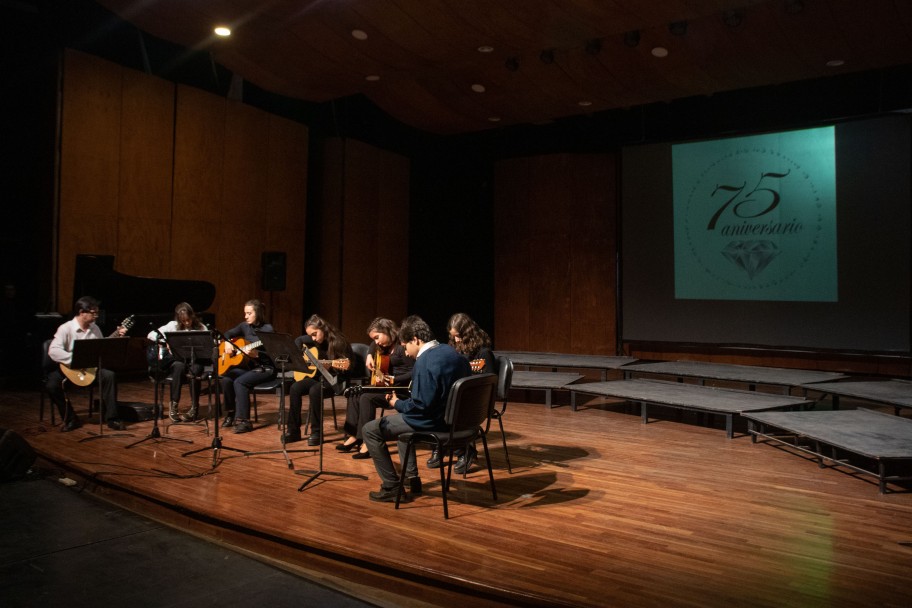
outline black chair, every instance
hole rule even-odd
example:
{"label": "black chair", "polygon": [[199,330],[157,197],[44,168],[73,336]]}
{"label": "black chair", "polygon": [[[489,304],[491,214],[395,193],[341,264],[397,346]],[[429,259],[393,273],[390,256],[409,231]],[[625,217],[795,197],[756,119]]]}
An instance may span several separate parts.
{"label": "black chair", "polygon": [[355,356],[348,374],[349,378],[350,384],[355,385],[364,383],[368,378],[366,363],[369,353],[369,345],[361,343],[352,343],[351,346]]}
{"label": "black chair", "polygon": [[[204,389],[207,394],[207,414],[201,418],[198,412],[196,423],[204,423],[208,432],[208,419],[212,413],[213,378],[214,372],[211,365],[206,365],[197,377],[187,368],[184,375],[190,395],[191,401],[195,398],[198,404],[201,395],[194,395],[194,386],[198,386],[201,393]],[[169,370],[160,370],[154,365],[149,365],[149,378],[155,385],[153,410],[161,420],[164,416],[164,407],[167,395],[170,395],[170,390],[173,380],[173,373]]]}
{"label": "black chair", "polygon": [[438,450],[441,457],[440,476],[443,500],[444,518],[448,519],[447,493],[451,476],[455,449],[468,449],[480,437],[488,470],[493,500],[497,499],[496,490],[486,437],[486,432],[482,426],[489,418],[494,407],[498,376],[494,374],[479,374],[460,379],[453,384],[446,403],[445,421],[448,426],[448,430],[437,432],[415,432],[403,434],[398,438],[406,444],[396,503],[398,509],[406,481],[407,462],[416,445],[426,445]]}
{"label": "black chair", "polygon": [[[41,367],[42,373],[40,391],[39,421],[43,421],[47,392],[46,388],[48,373],[59,365],[50,358],[48,351],[52,340],[48,339],[43,342],[42,347],[42,360]],[[88,412],[90,416],[93,411],[94,399],[94,383],[84,387],[88,395]],[[56,425],[55,405],[51,402],[49,407],[51,424]],[[65,377],[61,383],[66,391],[66,387],[67,379]],[[66,400],[68,404],[71,403],[67,395]]]}
{"label": "black chair", "polygon": [[495,404],[492,408],[491,415],[486,423],[485,434],[490,430],[491,419],[496,419],[499,424],[504,450],[507,465],[509,474],[512,474],[512,470],[508,452],[503,422],[503,416],[507,408],[507,399],[511,386],[514,367],[512,361],[508,357],[498,356],[497,359],[498,370],[497,393],[497,400],[501,401],[501,406],[499,410]]}

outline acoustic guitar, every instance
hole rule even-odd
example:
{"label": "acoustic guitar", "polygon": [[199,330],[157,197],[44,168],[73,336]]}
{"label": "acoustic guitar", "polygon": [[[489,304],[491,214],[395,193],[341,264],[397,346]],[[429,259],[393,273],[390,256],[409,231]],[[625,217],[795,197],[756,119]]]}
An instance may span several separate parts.
{"label": "acoustic guitar", "polygon": [[236,338],[229,341],[234,347],[233,354],[228,354],[225,341],[219,344],[219,354],[217,363],[219,375],[223,375],[229,370],[241,364],[245,358],[250,358],[250,352],[262,345],[262,341],[257,341],[248,343],[242,338]]}
{"label": "acoustic guitar", "polygon": [[[350,367],[350,360],[346,358],[341,358],[333,360],[321,360],[317,359],[318,355],[318,351],[316,347],[311,347],[307,349],[321,365],[328,366],[340,370],[347,371]],[[304,372],[298,371],[294,371],[293,374],[295,382],[308,378],[312,378],[316,375],[317,371],[316,367],[311,364],[309,371]]]}
{"label": "acoustic guitar", "polygon": [[[75,385],[81,387],[86,387],[93,383],[97,375],[97,367],[78,369],[72,368],[60,362],[60,370],[69,381]],[[118,329],[121,327],[128,331],[134,325],[134,315],[130,315],[119,325]],[[117,333],[115,330],[109,337],[114,337]]]}

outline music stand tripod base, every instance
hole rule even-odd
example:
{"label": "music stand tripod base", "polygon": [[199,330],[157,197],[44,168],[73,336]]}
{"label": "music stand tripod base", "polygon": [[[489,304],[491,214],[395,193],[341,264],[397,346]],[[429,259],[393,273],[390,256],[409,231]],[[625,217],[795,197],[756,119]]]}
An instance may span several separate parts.
{"label": "music stand tripod base", "polygon": [[[121,362],[125,360],[129,339],[124,337],[110,337],[108,338],[76,340],[73,344],[73,355],[70,365],[73,369],[83,369],[93,367],[97,367],[97,376],[103,400],[103,391],[101,387],[103,372],[105,363]],[[98,409],[99,423],[99,433],[88,431],[89,436],[79,440],[79,443],[96,439],[120,437],[132,437],[136,435],[125,433],[104,434],[104,413],[101,404]]]}

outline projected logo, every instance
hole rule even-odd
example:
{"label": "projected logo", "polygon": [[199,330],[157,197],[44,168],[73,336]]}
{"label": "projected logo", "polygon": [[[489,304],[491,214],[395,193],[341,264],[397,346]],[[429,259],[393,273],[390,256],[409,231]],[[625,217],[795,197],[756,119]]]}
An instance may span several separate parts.
{"label": "projected logo", "polygon": [[675,229],[675,296],[684,299],[733,299],[811,301],[836,301],[835,141],[833,127],[673,146]]}

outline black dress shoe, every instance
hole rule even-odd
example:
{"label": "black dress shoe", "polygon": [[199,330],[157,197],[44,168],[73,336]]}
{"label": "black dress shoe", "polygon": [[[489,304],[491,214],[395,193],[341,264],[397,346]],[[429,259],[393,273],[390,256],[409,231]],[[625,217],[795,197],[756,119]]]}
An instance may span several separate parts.
{"label": "black dress shoe", "polygon": [[362,442],[361,440],[358,440],[353,443],[347,445],[343,443],[335,446],[338,451],[345,453],[351,452],[360,449]]}
{"label": "black dress shoe", "polygon": [[465,474],[470,470],[477,457],[477,449],[473,446],[470,447],[460,455],[454,467],[454,472],[458,474]]}
{"label": "black dress shoe", "polygon": [[441,467],[440,459],[440,455],[438,449],[434,449],[430,457],[427,462],[427,467],[433,469]]}
{"label": "black dress shoe", "polygon": [[247,433],[253,430],[252,424],[247,420],[237,420],[236,424],[235,422],[233,433],[238,434]]}
{"label": "black dress shoe", "polygon": [[74,415],[72,418],[64,422],[60,429],[61,432],[69,432],[79,428],[83,425],[82,424],[78,417]]}
{"label": "black dress shoe", "polygon": [[368,452],[363,452],[359,451],[351,455],[352,459],[366,459],[370,458],[370,453]]}
{"label": "black dress shoe", "polygon": [[[397,485],[397,487],[390,489],[386,489],[382,488],[378,491],[371,491],[369,494],[370,500],[377,502],[395,502],[399,490]],[[411,499],[407,493],[403,493],[400,502],[407,502]]]}
{"label": "black dress shoe", "polygon": [[283,439],[284,443],[292,443],[296,442],[301,441],[302,437],[300,431],[295,432],[291,431],[283,434]]}
{"label": "black dress shoe", "polygon": [[321,442],[320,439],[320,435],[317,433],[312,433],[308,438],[307,442],[308,446],[319,446]]}
{"label": "black dress shoe", "polygon": [[230,427],[234,425],[234,419],[233,415],[228,414],[230,415],[225,416],[225,417],[221,425],[221,427],[226,428]]}
{"label": "black dress shoe", "polygon": [[111,419],[107,421],[107,427],[113,430],[121,431],[126,429],[126,425],[121,421],[117,419]]}

